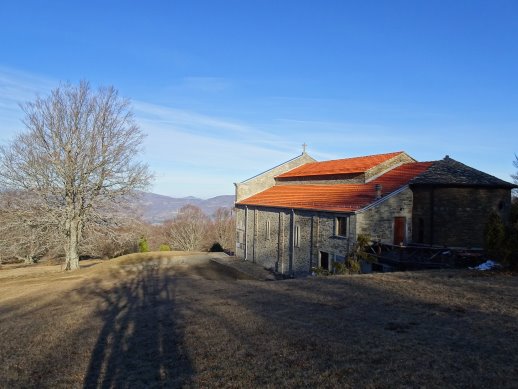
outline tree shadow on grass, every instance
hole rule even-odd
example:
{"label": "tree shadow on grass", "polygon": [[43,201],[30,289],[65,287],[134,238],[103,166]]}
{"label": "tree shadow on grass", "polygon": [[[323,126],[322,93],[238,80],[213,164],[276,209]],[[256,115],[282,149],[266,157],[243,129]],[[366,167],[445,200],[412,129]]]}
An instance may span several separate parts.
{"label": "tree shadow on grass", "polygon": [[[470,298],[460,294],[451,299],[452,281],[439,288],[427,288],[435,282],[426,278],[410,283],[390,277],[386,284],[378,285],[377,278],[344,278],[308,279],[274,282],[236,282],[224,288],[217,284],[201,284],[199,280],[185,279],[178,290],[182,296],[196,294],[197,303],[187,306],[183,313],[191,326],[201,329],[192,335],[199,381],[238,387],[259,387],[263,386],[298,387],[514,387],[518,373],[515,357],[517,348],[516,311],[505,310],[501,312],[488,311],[476,304],[467,307]],[[430,293],[412,293],[416,289],[426,288]],[[506,299],[506,305],[514,300]]]}
{"label": "tree shadow on grass", "polygon": [[123,280],[113,288],[103,292],[101,285],[92,285],[84,295],[93,294],[102,298],[103,302],[99,308],[98,314],[104,322],[91,356],[84,382],[83,388],[142,387],[177,387],[188,384],[193,371],[191,363],[183,346],[183,327],[175,300],[175,283],[171,272],[164,271],[155,266],[149,266],[137,272],[128,271],[123,274]]}

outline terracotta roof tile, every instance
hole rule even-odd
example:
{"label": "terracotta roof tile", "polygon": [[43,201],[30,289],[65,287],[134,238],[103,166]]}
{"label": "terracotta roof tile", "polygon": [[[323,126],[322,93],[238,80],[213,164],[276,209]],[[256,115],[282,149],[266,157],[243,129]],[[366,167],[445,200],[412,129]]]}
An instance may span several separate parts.
{"label": "terracotta roof tile", "polygon": [[418,162],[404,164],[365,184],[297,185],[277,185],[237,203],[243,205],[254,205],[286,208],[311,209],[334,211],[352,211],[360,209],[375,201],[375,184],[382,184],[382,195],[386,195],[406,185],[411,179],[424,172],[431,166],[431,162]]}
{"label": "terracotta roof tile", "polygon": [[288,172],[279,175],[275,178],[304,177],[334,175],[345,174],[362,173],[402,153],[402,151],[392,153],[342,159],[319,162],[308,163],[303,165]]}

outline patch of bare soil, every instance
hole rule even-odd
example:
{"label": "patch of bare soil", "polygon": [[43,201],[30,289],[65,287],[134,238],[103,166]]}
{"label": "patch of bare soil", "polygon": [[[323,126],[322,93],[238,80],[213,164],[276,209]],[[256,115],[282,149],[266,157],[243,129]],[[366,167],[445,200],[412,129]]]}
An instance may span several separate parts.
{"label": "patch of bare soil", "polygon": [[239,273],[213,262],[177,265],[151,261],[143,266],[103,262],[73,273],[54,272],[0,277],[0,387],[221,387],[515,387],[518,374],[518,277],[493,273],[489,275],[466,271],[433,271],[301,279],[270,282],[247,280]]}

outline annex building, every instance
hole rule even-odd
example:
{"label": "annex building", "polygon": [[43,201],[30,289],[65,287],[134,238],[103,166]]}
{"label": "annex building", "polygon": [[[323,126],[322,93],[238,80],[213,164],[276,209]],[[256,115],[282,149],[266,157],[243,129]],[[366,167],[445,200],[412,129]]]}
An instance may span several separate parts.
{"label": "annex building", "polygon": [[442,160],[420,163],[403,151],[391,153],[317,162],[305,152],[295,158],[240,183],[236,183],[236,222],[237,234],[236,257],[254,262],[283,274],[307,273],[315,266],[331,269],[333,261],[344,262],[358,235],[366,234],[374,241],[389,244],[417,244],[437,246],[479,248],[483,246],[483,232],[489,213],[496,210],[506,221],[510,209],[512,184],[463,164],[447,156]]}

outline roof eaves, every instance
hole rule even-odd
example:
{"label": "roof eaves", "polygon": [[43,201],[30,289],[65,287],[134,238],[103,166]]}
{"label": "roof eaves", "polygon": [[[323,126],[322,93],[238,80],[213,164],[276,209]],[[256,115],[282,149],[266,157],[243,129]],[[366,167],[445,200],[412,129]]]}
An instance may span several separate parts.
{"label": "roof eaves", "polygon": [[357,212],[351,209],[333,209],[329,208],[309,207],[297,206],[275,205],[267,205],[263,204],[245,203],[247,204],[240,203],[236,203],[236,205],[248,207],[249,206],[256,207],[271,208],[291,210],[309,211],[318,212],[346,213],[349,214]]}

